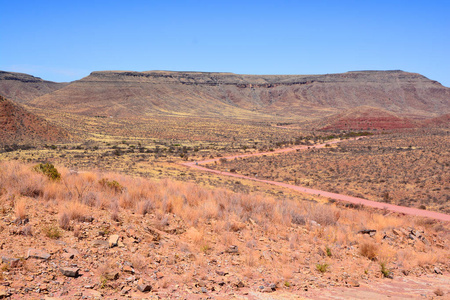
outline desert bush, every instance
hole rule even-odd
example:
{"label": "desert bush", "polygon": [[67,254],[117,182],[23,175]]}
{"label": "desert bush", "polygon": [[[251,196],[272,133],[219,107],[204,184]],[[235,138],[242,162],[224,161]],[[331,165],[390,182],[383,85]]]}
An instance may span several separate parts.
{"label": "desert bush", "polygon": [[15,202],[15,212],[16,218],[20,220],[24,220],[27,216],[26,207],[26,200],[22,198]]}
{"label": "desert bush", "polygon": [[49,163],[44,164],[40,163],[34,167],[34,170],[42,173],[52,180],[59,180],[61,179],[61,175],[58,171],[53,164],[49,164]]}
{"label": "desert bush", "polygon": [[380,269],[381,273],[383,276],[384,277],[389,278],[391,275],[391,271],[386,267],[386,263],[385,262],[381,262],[380,265]]}
{"label": "desert bush", "polygon": [[365,241],[359,244],[359,250],[361,255],[368,258],[372,260],[374,260],[377,258],[378,252],[378,246],[374,243],[370,241]]}
{"label": "desert bush", "polygon": [[320,224],[325,226],[332,225],[336,225],[336,224],[340,218],[340,211],[337,209],[333,207],[326,205],[311,205],[307,210],[308,218]]}
{"label": "desert bush", "polygon": [[65,230],[68,230],[70,227],[70,218],[68,214],[66,213],[62,213],[60,216],[58,221],[59,227]]}
{"label": "desert bush", "polygon": [[329,265],[326,263],[322,263],[324,264],[316,264],[316,268],[319,272],[324,273],[328,270]]}
{"label": "desert bush", "polygon": [[45,235],[46,236],[52,239],[59,239],[62,235],[62,233],[57,226],[51,225],[50,225],[43,227],[43,229],[42,230]]}
{"label": "desert bush", "polygon": [[82,222],[87,220],[89,211],[87,207],[83,204],[77,201],[70,201],[64,205],[61,211],[61,216],[62,216],[66,215],[69,220],[73,220],[80,221]]}
{"label": "desert bush", "polygon": [[136,212],[140,214],[145,215],[149,213],[153,210],[154,210],[155,206],[153,202],[151,200],[147,199],[148,200],[143,200],[139,201],[136,205]]}
{"label": "desert bush", "polygon": [[110,189],[117,193],[123,192],[124,188],[120,183],[115,180],[110,180],[106,178],[102,178],[99,182],[100,185],[102,186]]}

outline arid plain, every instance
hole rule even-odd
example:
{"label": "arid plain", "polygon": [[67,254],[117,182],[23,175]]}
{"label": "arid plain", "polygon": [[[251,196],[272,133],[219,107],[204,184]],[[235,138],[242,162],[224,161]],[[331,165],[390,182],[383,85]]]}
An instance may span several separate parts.
{"label": "arid plain", "polygon": [[[177,299],[272,299],[425,298],[448,297],[450,281],[449,222],[339,201],[253,180],[257,178],[449,215],[450,211],[450,89],[419,74],[396,71],[364,71],[339,74],[266,76],[213,73],[154,71],[147,72],[103,71],[70,83],[53,83],[27,74],[0,72],[0,160],[0,298],[87,299],[114,298]],[[214,162],[201,165],[219,173],[204,172],[192,167],[206,160]],[[295,147],[303,150],[280,153],[276,151]],[[231,177],[224,173],[244,175],[250,179]],[[226,159],[236,155],[248,155],[242,158]]]}

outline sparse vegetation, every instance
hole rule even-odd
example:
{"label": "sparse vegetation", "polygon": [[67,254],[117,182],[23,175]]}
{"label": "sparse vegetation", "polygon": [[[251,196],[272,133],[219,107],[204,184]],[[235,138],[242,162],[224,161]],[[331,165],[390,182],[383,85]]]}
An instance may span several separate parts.
{"label": "sparse vegetation", "polygon": [[449,200],[450,164],[445,160],[450,154],[450,138],[446,130],[431,130],[423,131],[417,130],[393,134],[379,135],[357,141],[342,143],[335,146],[283,154],[251,157],[229,161],[225,164],[210,165],[207,167],[225,171],[229,171],[248,176],[253,176],[257,173],[259,178],[305,186],[331,192],[364,198],[370,200],[439,211],[446,213],[450,212]]}
{"label": "sparse vegetation", "polygon": [[320,264],[316,264],[316,268],[319,272],[323,273],[327,272],[329,265],[327,263],[324,263]]}
{"label": "sparse vegetation", "polygon": [[48,164],[50,163],[42,164],[43,163],[36,165],[34,168],[35,171],[40,172],[47,176],[49,178],[53,180],[58,180],[61,178],[61,174],[58,171],[53,164]]}
{"label": "sparse vegetation", "polygon": [[44,234],[44,235],[52,239],[59,239],[62,235],[62,233],[58,227],[53,225],[48,225],[44,227],[43,226],[42,230]]}
{"label": "sparse vegetation", "polygon": [[360,254],[365,257],[366,257],[371,260],[375,260],[377,258],[378,252],[378,247],[374,242],[370,241],[365,241],[361,243],[360,244]]}
{"label": "sparse vegetation", "polygon": [[391,276],[391,271],[386,267],[386,263],[385,262],[381,262],[380,264],[381,272],[383,276],[383,277],[388,278]]}

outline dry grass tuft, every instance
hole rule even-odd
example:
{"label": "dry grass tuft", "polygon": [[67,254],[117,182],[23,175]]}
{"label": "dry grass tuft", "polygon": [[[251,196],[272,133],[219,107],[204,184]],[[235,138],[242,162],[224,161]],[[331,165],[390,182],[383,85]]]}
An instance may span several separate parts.
{"label": "dry grass tuft", "polygon": [[373,242],[369,241],[365,241],[359,244],[360,248],[359,249],[361,255],[368,258],[372,260],[374,260],[377,258],[378,252],[378,245],[377,245]]}
{"label": "dry grass tuft", "polygon": [[58,221],[59,227],[60,227],[65,230],[68,230],[70,227],[70,218],[68,214],[64,212],[65,213],[60,214],[59,220]]}
{"label": "dry grass tuft", "polygon": [[16,201],[14,209],[16,218],[23,220],[27,217],[26,206],[26,199],[22,198],[17,201]]}
{"label": "dry grass tuft", "polygon": [[89,209],[83,204],[79,202],[75,201],[71,201],[71,202],[65,204],[63,210],[62,208],[61,216],[65,215],[71,220],[81,221],[82,222],[86,220],[88,215]]}

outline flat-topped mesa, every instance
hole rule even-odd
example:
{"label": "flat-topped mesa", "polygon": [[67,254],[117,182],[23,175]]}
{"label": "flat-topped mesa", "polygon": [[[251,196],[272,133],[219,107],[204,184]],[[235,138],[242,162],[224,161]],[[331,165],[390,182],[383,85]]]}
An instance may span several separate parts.
{"label": "flat-topped mesa", "polygon": [[44,80],[38,77],[22,73],[0,71],[0,95],[17,102],[26,104],[36,98],[55,91],[69,84],[67,83],[61,83]]}
{"label": "flat-topped mesa", "polygon": [[120,81],[131,82],[164,83],[198,84],[199,85],[237,85],[242,87],[255,86],[271,87],[277,85],[289,85],[319,83],[338,83],[342,82],[351,83],[387,83],[395,81],[410,82],[422,82],[435,83],[424,76],[416,73],[410,73],[399,70],[391,71],[353,71],[345,73],[314,75],[246,75],[222,72],[195,72],[187,71],[183,72],[169,71],[147,71],[143,72],[127,71],[95,71],[80,81]]}
{"label": "flat-topped mesa", "polygon": [[23,73],[0,71],[0,81],[7,80],[14,80],[29,83],[40,83],[47,82],[52,83],[54,82],[44,80],[38,77]]}
{"label": "flat-topped mesa", "polygon": [[92,72],[89,76],[30,101],[29,105],[47,109],[48,108],[91,116],[106,115],[116,117],[129,117],[163,115],[172,115],[258,119],[270,119],[274,117],[303,118],[318,118],[340,112],[347,109],[365,105],[417,118],[437,117],[445,113],[450,113],[450,89],[419,74],[396,71],[356,71],[338,74],[308,75],[242,75],[233,73],[152,71],[141,72],[127,71],[110,71]]}

